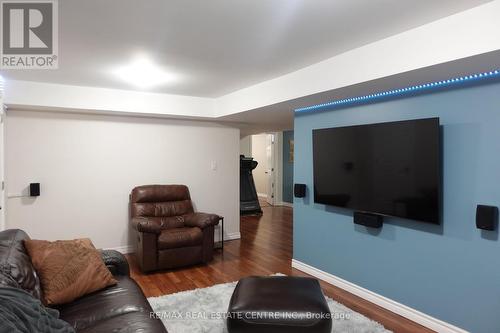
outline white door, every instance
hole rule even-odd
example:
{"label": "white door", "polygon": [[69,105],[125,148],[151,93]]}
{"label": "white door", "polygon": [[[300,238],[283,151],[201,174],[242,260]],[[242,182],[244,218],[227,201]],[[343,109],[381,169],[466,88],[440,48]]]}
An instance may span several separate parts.
{"label": "white door", "polygon": [[266,139],[266,164],[267,168],[266,172],[267,188],[267,196],[266,200],[269,205],[275,205],[275,165],[274,161],[275,157],[275,134],[267,134]]}
{"label": "white door", "polygon": [[1,90],[0,92],[0,231],[5,229],[5,208],[4,185],[4,121],[5,115],[3,106],[2,101]]}

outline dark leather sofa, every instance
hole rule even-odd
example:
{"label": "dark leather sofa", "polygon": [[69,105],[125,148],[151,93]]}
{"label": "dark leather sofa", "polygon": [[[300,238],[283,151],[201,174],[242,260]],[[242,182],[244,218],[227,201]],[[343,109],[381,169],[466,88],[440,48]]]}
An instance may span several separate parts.
{"label": "dark leather sofa", "polygon": [[221,217],[215,214],[194,212],[188,187],[183,185],[147,185],[134,188],[130,196],[131,222],[133,229],[137,231],[136,246],[136,255],[141,271],[146,272],[163,269],[168,269],[195,264],[208,262],[213,259],[214,237],[214,226],[218,224]]}
{"label": "dark leather sofa", "polygon": [[[73,302],[58,307],[61,319],[71,324],[78,333],[105,332],[167,332],[160,320],[152,318],[151,314],[152,310],[140,287],[129,276],[129,268],[126,259],[116,251],[102,251],[103,260],[114,276],[118,284],[82,297]],[[42,292],[39,281],[30,259],[24,247],[23,240],[30,238],[24,231],[15,229],[0,231],[0,287],[5,286],[23,289],[39,300]]]}

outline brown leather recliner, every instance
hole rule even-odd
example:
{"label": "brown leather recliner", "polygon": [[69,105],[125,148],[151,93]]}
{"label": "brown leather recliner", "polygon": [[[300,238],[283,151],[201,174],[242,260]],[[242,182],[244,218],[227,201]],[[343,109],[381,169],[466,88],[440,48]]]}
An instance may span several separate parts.
{"label": "brown leather recliner", "polygon": [[218,224],[221,217],[215,214],[198,213],[194,212],[188,187],[183,185],[148,185],[134,188],[130,196],[131,214],[131,222],[133,227],[137,232],[137,241],[136,254],[140,268],[143,272],[147,272],[162,269],[168,269],[195,264],[201,262],[206,263],[213,259],[214,237],[214,226]]}

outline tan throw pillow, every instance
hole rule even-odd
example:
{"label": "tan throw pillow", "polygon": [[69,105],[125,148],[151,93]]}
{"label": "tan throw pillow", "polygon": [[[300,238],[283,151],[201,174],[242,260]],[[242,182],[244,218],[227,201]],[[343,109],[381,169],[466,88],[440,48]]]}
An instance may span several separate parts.
{"label": "tan throw pillow", "polygon": [[33,265],[40,279],[43,292],[43,299],[46,305],[65,304],[87,294],[117,283],[110,272],[105,265],[101,258],[99,251],[95,249],[90,239],[78,239],[72,240],[56,241],[52,242],[40,240],[25,240],[24,243]]}

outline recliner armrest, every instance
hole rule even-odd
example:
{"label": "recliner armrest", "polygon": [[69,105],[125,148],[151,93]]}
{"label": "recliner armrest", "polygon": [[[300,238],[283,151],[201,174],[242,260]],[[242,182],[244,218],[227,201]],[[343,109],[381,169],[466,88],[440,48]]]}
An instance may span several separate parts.
{"label": "recliner armrest", "polygon": [[211,214],[203,213],[197,212],[199,213],[194,213],[182,216],[184,217],[184,222],[185,226],[192,227],[198,227],[201,229],[203,229],[210,226],[214,226],[218,224],[221,217],[215,214]]}
{"label": "recliner armrest", "polygon": [[142,232],[148,233],[159,234],[161,233],[161,226],[158,224],[147,218],[143,217],[136,217],[131,220],[132,225],[137,231]]}

